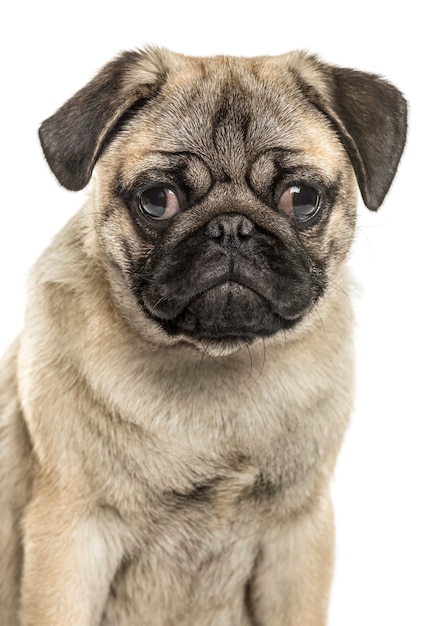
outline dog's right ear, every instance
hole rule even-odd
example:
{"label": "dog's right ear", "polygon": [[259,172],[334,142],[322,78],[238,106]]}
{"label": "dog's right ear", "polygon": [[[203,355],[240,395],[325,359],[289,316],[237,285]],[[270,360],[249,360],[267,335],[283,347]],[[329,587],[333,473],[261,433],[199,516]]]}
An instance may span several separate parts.
{"label": "dog's right ear", "polygon": [[167,72],[175,57],[167,49],[150,48],[140,51],[126,51],[105,66],[88,84],[62,106],[54,115],[43,122],[39,130],[39,137],[47,162],[61,184],[69,190],[76,191],[85,187],[90,180],[94,166],[107,142],[125,115],[136,106],[153,97],[164,83]]}

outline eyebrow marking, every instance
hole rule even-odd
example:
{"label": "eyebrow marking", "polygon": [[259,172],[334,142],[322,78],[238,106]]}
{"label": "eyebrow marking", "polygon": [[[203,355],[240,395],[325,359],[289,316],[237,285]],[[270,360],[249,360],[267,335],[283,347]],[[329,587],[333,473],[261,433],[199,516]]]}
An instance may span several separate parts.
{"label": "eyebrow marking", "polygon": [[137,170],[133,176],[124,179],[120,176],[115,192],[128,204],[134,203],[138,194],[148,188],[156,186],[166,186],[180,193],[184,201],[185,208],[191,207],[208,194],[215,184],[215,178],[210,167],[204,159],[193,152],[184,150],[174,151],[155,150],[146,154],[141,168]]}

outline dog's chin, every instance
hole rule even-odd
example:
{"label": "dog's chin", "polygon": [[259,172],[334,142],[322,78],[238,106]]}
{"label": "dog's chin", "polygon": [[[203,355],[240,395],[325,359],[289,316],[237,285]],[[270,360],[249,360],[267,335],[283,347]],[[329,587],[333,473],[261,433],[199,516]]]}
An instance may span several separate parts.
{"label": "dog's chin", "polygon": [[184,305],[180,313],[170,319],[158,319],[158,314],[153,316],[169,336],[183,338],[208,354],[215,356],[227,355],[234,352],[258,339],[272,336],[282,330],[294,327],[304,315],[299,311],[287,312],[284,317],[276,311],[276,307],[263,296],[249,287],[235,282],[229,281],[205,290]]}
{"label": "dog's chin", "polygon": [[200,353],[205,354],[210,357],[225,357],[240,351],[240,350],[248,348],[251,343],[244,340],[239,340],[231,338],[228,339],[200,341],[190,337],[185,337],[184,342]]}

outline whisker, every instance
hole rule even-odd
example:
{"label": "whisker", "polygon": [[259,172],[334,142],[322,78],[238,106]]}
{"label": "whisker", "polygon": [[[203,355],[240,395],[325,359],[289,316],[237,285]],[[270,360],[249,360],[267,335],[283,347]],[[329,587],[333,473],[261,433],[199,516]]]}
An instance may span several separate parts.
{"label": "whisker", "polygon": [[331,287],[335,288],[336,290],[340,292],[347,297],[347,298],[351,303],[351,297],[350,295],[344,288],[334,281],[330,279],[329,278],[329,283]]}
{"label": "whisker", "polygon": [[[358,226],[356,228],[358,234],[362,234],[369,247],[370,253],[371,255],[372,253],[372,245],[370,240],[367,235],[364,231],[363,228],[367,228],[366,227],[360,228],[362,227]],[[373,226],[369,226],[367,227],[372,227]]]}
{"label": "whisker", "polygon": [[251,352],[250,347],[248,343],[245,343],[245,346],[248,352],[250,363],[250,369],[249,374],[246,380],[246,383],[251,378],[253,371],[253,361]]}
{"label": "whisker", "polygon": [[202,352],[201,357],[199,364],[199,373],[201,372],[202,366],[203,363],[206,356],[208,356],[208,350],[210,342],[209,342],[206,344],[205,345],[203,341],[200,341],[200,344],[202,348]]}
{"label": "whisker", "polygon": [[316,303],[313,309],[317,315],[320,321],[325,337],[327,337],[327,332],[321,316],[317,306]]}

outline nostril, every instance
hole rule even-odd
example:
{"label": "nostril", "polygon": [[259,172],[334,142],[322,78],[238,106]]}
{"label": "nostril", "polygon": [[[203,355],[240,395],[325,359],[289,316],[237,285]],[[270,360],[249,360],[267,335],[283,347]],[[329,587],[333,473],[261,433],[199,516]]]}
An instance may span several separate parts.
{"label": "nostril", "polygon": [[244,216],[241,216],[241,221],[238,227],[238,232],[239,236],[247,238],[248,237],[252,236],[255,230],[255,227],[253,223],[248,219]]}
{"label": "nostril", "polygon": [[205,229],[205,233],[208,237],[218,239],[222,237],[224,232],[222,224],[218,218],[214,218],[207,224]]}
{"label": "nostril", "polygon": [[252,236],[255,230],[255,226],[246,216],[239,214],[222,214],[212,219],[206,226],[205,233],[208,237],[225,241],[233,241],[239,239],[244,239]]}

